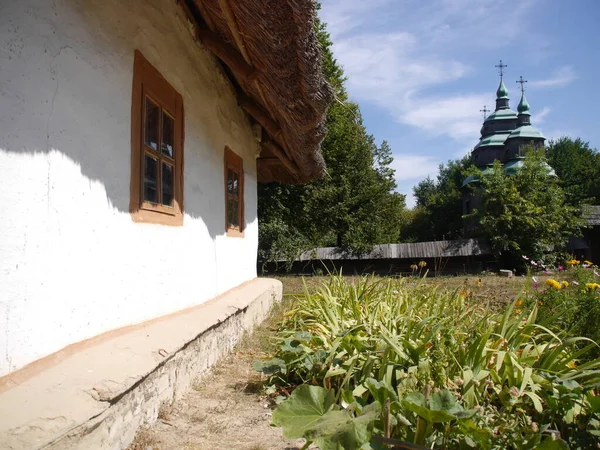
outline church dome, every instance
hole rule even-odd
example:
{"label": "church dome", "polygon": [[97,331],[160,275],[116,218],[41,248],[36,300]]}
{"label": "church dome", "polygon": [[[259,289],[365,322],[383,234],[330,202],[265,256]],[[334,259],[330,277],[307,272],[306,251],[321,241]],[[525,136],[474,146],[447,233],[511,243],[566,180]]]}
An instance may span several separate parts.
{"label": "church dome", "polygon": [[485,119],[485,122],[496,120],[513,120],[517,119],[517,112],[514,111],[510,109],[500,109],[496,111],[495,111],[491,114]]}
{"label": "church dome", "polygon": [[508,98],[508,90],[503,82],[502,78],[501,80],[496,94],[498,99],[503,98]]}
{"label": "church dome", "polygon": [[517,109],[520,115],[521,114],[529,114],[530,108],[530,106],[527,101],[524,94],[523,94]]}
{"label": "church dome", "polygon": [[[525,156],[519,156],[510,160],[505,164],[503,168],[504,172],[508,175],[515,175],[524,165]],[[543,164],[546,168],[548,176],[556,176],[554,169],[546,163]]]}
{"label": "church dome", "polygon": [[507,139],[521,138],[532,139],[541,139],[546,140],[542,133],[532,126],[530,125],[525,125],[517,128],[511,132]]}

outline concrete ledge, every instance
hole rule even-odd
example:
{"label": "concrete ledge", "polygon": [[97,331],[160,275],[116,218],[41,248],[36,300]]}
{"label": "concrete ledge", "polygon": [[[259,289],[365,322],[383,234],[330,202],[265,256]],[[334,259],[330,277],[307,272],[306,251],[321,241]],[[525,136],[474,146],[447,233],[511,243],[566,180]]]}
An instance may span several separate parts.
{"label": "concrete ledge", "polygon": [[243,334],[266,317],[274,301],[280,301],[283,287],[279,281],[262,278],[250,281],[202,305],[129,328],[123,333],[109,333],[105,339],[100,339],[32,374],[30,369],[25,377],[19,378],[18,372],[13,375],[7,389],[0,393],[0,446],[4,449],[125,449],[132,441],[139,426],[156,421],[161,406],[178,398],[224,354],[230,351]]}

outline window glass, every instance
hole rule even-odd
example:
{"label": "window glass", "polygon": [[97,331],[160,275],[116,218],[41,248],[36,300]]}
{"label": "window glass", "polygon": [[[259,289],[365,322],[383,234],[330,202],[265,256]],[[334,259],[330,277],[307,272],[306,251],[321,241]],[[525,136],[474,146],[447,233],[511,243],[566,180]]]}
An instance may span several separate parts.
{"label": "window glass", "polygon": [[158,203],[157,182],[157,160],[145,153],[144,158],[144,179],[143,196],[144,200],[153,203]]}
{"label": "window glass", "polygon": [[159,124],[159,108],[153,101],[146,97],[145,100],[145,132],[144,143],[149,147],[155,150],[159,149],[158,148]]}
{"label": "window glass", "polygon": [[173,158],[173,154],[174,130],[174,122],[173,118],[163,111],[162,141],[161,150],[162,148],[162,153],[170,158]]}

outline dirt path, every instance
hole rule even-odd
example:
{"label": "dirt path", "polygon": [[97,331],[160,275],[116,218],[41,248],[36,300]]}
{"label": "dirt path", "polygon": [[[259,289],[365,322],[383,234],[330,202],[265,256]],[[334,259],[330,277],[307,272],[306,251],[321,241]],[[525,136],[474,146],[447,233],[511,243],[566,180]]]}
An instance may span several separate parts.
{"label": "dirt path", "polygon": [[261,358],[269,348],[269,337],[273,334],[269,326],[279,317],[277,310],[268,321],[240,343],[233,353],[217,364],[209,375],[194,385],[186,395],[172,406],[163,408],[159,414],[159,420],[150,428],[141,429],[129,450],[193,450],[216,449],[271,450],[294,449],[302,447],[302,441],[291,442],[282,437],[281,429],[271,427],[271,409],[266,398],[262,394],[261,376],[250,368],[254,361]]}

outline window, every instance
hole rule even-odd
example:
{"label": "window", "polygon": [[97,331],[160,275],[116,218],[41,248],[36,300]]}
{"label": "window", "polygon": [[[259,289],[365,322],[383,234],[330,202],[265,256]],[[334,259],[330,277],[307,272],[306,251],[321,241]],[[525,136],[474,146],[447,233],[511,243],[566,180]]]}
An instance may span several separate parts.
{"label": "window", "polygon": [[228,236],[243,237],[244,219],[244,197],[243,162],[241,158],[228,148],[225,148],[225,195],[226,231]]}
{"label": "window", "polygon": [[167,225],[183,225],[183,106],[182,97],[175,90],[143,56],[140,52],[136,50],[134,61],[132,112],[132,148],[130,209],[133,220],[137,222],[157,223]]}

